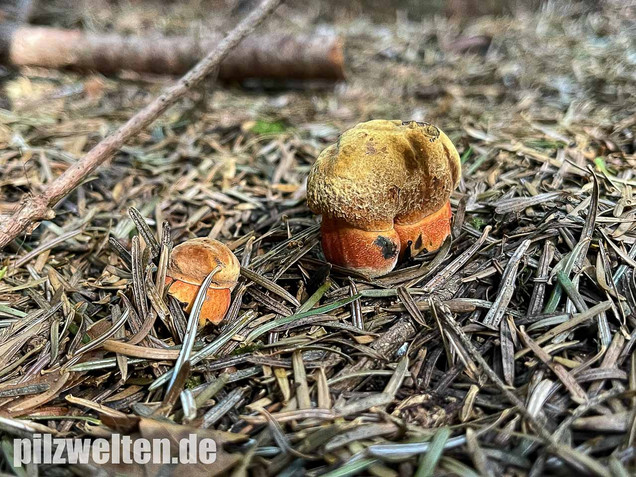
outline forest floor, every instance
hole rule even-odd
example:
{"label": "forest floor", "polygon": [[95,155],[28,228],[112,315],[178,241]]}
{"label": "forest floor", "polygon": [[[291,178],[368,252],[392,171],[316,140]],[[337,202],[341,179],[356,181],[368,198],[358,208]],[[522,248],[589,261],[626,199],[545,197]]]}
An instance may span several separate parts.
{"label": "forest floor", "polygon": [[[320,8],[281,7],[264,29],[342,34],[346,49],[347,81],[336,85],[204,84],[168,112],[56,206],[56,216],[0,252],[0,419],[4,471],[27,475],[12,464],[12,437],[47,431],[57,436],[107,436],[114,432],[158,438],[192,433],[215,438],[220,445],[216,464],[198,470],[259,475],[445,475],[547,475],[581,473],[618,476],[636,473],[636,197],[632,196],[636,180],[636,8],[619,1],[596,6],[550,2],[539,12],[457,21],[434,15],[417,22],[400,13],[381,24],[362,14],[322,26]],[[440,126],[455,143],[462,159],[462,182],[453,195],[453,237],[438,252],[420,255],[376,280],[325,264],[320,245],[319,219],[305,207],[306,176],[317,155],[346,129],[369,119],[423,120]],[[0,109],[0,216],[9,215],[24,195],[37,192],[143,106],[174,79],[127,74],[109,78],[29,68],[5,77],[6,109]],[[168,394],[165,374],[173,368],[187,320],[176,301],[152,292],[162,271],[159,250],[202,235],[221,240],[232,249],[245,269],[224,324],[197,330],[191,369]],[[192,7],[199,2],[167,3],[160,14],[134,1],[122,6],[88,12],[68,22],[99,31],[191,33],[201,28],[226,28],[237,20]],[[106,338],[126,341],[151,320],[155,321],[135,350],[107,351]],[[88,472],[89,468],[38,465],[42,473]]]}

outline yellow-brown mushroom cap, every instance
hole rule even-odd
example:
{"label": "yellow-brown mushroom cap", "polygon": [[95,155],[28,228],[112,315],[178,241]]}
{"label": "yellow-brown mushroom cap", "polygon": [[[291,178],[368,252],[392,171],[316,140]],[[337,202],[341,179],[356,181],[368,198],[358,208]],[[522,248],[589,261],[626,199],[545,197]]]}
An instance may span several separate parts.
{"label": "yellow-brown mushroom cap", "polygon": [[385,120],[373,120],[358,125],[342,134],[337,143],[326,148],[318,157],[310,172],[307,188],[307,200],[309,208],[316,213],[345,222],[350,225],[367,231],[380,231],[392,228],[395,223],[409,223],[434,213],[442,208],[448,201],[460,178],[460,158],[453,144],[443,132],[433,125],[413,121]]}
{"label": "yellow-brown mushroom cap", "polygon": [[174,280],[178,280],[190,284],[200,286],[210,272],[219,265],[220,269],[214,276],[210,288],[225,288],[231,290],[235,287],[240,273],[240,265],[236,257],[227,246],[220,242],[209,238],[195,238],[178,245],[172,250],[167,275]]}

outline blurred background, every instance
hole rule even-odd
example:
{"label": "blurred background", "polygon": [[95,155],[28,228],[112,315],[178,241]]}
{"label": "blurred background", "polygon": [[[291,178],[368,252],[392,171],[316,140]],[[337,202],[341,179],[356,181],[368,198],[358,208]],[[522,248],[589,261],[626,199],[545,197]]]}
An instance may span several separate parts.
{"label": "blurred background", "polygon": [[[625,160],[619,153],[633,154],[636,90],[635,5],[625,1],[454,0],[450,1],[289,1],[283,4],[245,44],[274,52],[273,60],[291,58],[296,78],[280,70],[275,78],[258,76],[264,62],[248,53],[232,71],[220,69],[221,83],[212,78],[199,86],[114,159],[112,168],[99,170],[109,189],[125,182],[117,205],[155,204],[178,185],[170,185],[174,178],[194,168],[219,167],[224,171],[223,188],[241,180],[240,169],[253,166],[261,139],[252,144],[248,138],[268,138],[273,141],[259,178],[284,184],[295,201],[303,198],[305,177],[315,156],[344,129],[371,118],[417,119],[439,124],[456,143],[469,174],[528,146],[548,157],[560,154],[577,165],[604,155],[606,163]],[[98,38],[108,34],[140,37],[148,45],[159,44],[157,39],[177,37],[186,42],[226,33],[259,2],[250,0],[202,1],[6,0],[0,4],[3,19],[0,46],[5,58],[1,71],[0,147],[4,149],[0,213],[10,213],[24,193],[40,191],[44,184],[147,103],[176,78],[176,74],[161,74],[165,59],[145,63],[154,72],[125,70],[107,74],[97,71],[113,52],[127,48],[110,48],[86,70],[10,65],[11,32],[31,25],[78,30]],[[185,219],[202,204],[195,202],[178,213],[184,220],[183,234],[208,231],[221,213],[212,209],[203,223]],[[275,55],[277,44],[268,45],[268,33],[301,40],[292,53]],[[44,169],[20,154],[44,150],[51,161]],[[318,48],[326,39],[333,43],[336,53]],[[508,142],[507,152],[492,146],[500,141]],[[335,70],[323,75],[328,62],[337,62]],[[185,72],[197,55],[180,65]],[[173,48],[157,48],[161,54]]]}

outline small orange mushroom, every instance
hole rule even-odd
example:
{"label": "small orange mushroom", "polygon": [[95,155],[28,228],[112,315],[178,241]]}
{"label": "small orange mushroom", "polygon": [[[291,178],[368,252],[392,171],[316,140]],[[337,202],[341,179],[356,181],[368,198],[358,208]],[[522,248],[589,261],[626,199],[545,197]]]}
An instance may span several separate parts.
{"label": "small orange mushroom", "polygon": [[433,251],[439,248],[449,234],[451,217],[450,194],[459,183],[461,167],[459,155],[449,138],[440,130],[431,124],[413,121],[372,120],[358,125],[342,134],[337,143],[323,150],[310,171],[307,187],[308,207],[317,214],[322,214],[322,244],[325,257],[332,263],[365,273],[372,277],[382,275],[392,270],[400,258],[416,255],[423,250]]}
{"label": "small orange mushroom", "polygon": [[214,275],[202,307],[199,322],[201,327],[208,321],[216,325],[223,320],[230,304],[231,293],[237,282],[240,271],[240,265],[236,257],[227,246],[220,242],[209,238],[195,238],[178,245],[172,250],[166,276],[166,285],[169,286],[168,293],[187,306],[185,311],[190,312],[198,292],[204,280],[218,266],[218,270]]}

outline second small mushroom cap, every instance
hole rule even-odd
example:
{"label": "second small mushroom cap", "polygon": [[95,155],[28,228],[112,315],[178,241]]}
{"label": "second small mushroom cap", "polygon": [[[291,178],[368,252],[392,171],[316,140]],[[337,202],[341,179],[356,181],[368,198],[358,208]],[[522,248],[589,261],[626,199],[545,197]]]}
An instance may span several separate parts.
{"label": "second small mushroom cap", "polygon": [[174,248],[171,255],[166,277],[166,282],[169,286],[168,293],[182,303],[186,304],[186,312],[191,311],[202,284],[210,273],[218,267],[210,286],[206,291],[199,318],[201,327],[208,322],[215,324],[221,323],[226,314],[231,302],[231,291],[236,285],[240,270],[240,265],[236,257],[227,246],[215,240],[207,238],[196,238],[180,244]]}
{"label": "second small mushroom cap", "polygon": [[240,265],[236,257],[227,246],[220,242],[209,238],[195,238],[176,246],[171,253],[168,273],[171,278],[187,283],[200,286],[210,272],[218,266],[222,268],[214,275],[210,288],[226,288],[231,290],[235,287],[240,271]]}

